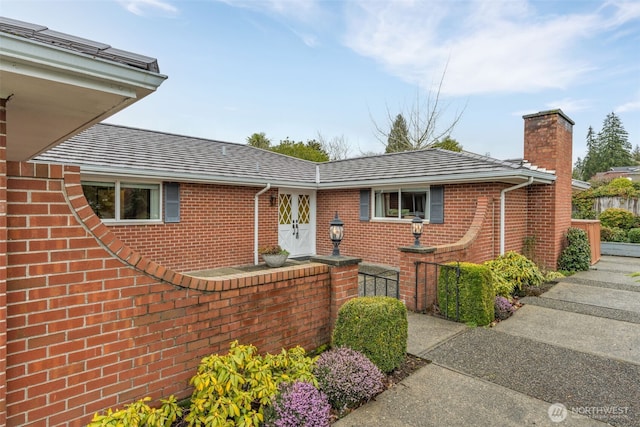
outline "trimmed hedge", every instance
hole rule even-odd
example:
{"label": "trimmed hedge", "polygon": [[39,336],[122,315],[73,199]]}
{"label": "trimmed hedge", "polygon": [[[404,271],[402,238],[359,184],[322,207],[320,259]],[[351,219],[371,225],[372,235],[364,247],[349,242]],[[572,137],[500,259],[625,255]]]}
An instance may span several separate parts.
{"label": "trimmed hedge", "polygon": [[[492,282],[492,274],[487,266],[464,262],[459,264],[460,268],[459,297],[459,322],[483,326],[494,320],[494,302],[495,294]],[[441,268],[438,280],[438,300],[440,311],[448,314],[449,318],[456,318],[456,288],[457,274],[455,268]],[[448,265],[455,267],[458,263],[449,263]]]}
{"label": "trimmed hedge", "polygon": [[335,347],[348,347],[364,354],[383,372],[391,372],[402,364],[406,355],[408,332],[407,310],[403,303],[395,298],[378,296],[374,297],[361,297],[353,299],[344,304],[339,310],[331,343]]}

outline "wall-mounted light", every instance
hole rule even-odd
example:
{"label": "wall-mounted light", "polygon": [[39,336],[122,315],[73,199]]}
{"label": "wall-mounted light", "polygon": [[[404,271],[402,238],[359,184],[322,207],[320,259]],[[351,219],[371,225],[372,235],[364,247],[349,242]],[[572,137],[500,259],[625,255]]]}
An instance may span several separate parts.
{"label": "wall-mounted light", "polygon": [[329,234],[331,240],[333,244],[333,249],[332,256],[340,256],[339,247],[344,235],[344,223],[340,220],[337,211],[334,218],[330,223],[330,227]]}
{"label": "wall-mounted light", "polygon": [[423,220],[419,217],[417,216],[412,220],[411,225],[411,231],[415,238],[414,246],[419,247],[420,245],[420,237],[423,231]]}
{"label": "wall-mounted light", "polygon": [[270,206],[273,207],[276,205],[277,197],[275,194],[271,194],[270,197],[269,202],[270,200]]}

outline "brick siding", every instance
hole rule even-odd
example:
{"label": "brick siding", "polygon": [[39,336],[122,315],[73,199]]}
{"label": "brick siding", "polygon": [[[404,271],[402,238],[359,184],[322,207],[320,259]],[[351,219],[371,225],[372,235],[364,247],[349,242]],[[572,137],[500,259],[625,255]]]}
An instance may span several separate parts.
{"label": "brick siding", "polygon": [[231,340],[254,344],[263,352],[274,352],[297,345],[312,349],[329,341],[331,301],[330,267],[315,262],[301,267],[288,267],[257,275],[241,275],[209,280],[192,278],[175,272],[141,255],[125,245],[94,215],[83,196],[78,168],[10,162],[8,188],[7,368],[7,424],[12,426],[85,425],[95,412],[122,405],[146,396],[156,399],[173,394],[182,399],[192,393],[188,383],[202,357],[215,352],[226,352]]}
{"label": "brick siding", "polygon": [[6,285],[7,273],[7,189],[6,156],[7,131],[6,124],[6,99],[0,99],[0,427],[6,426],[6,398],[7,390],[6,386],[7,348],[6,344],[7,340],[7,289]]}
{"label": "brick siding", "polygon": [[[254,196],[262,188],[185,183],[180,183],[180,223],[137,225],[108,225],[112,233],[129,246],[164,266],[180,271],[192,271],[227,266],[249,264],[253,263],[254,239]],[[269,201],[271,195],[277,195],[277,190],[271,190],[259,196],[259,246],[278,244],[277,206],[270,206]]]}
{"label": "brick siding", "polygon": [[[351,190],[327,190],[318,192],[318,208],[317,221],[318,233],[317,249],[319,254],[329,254],[332,248],[330,240],[321,238],[336,211],[345,224],[345,236],[340,246],[341,254],[360,257],[366,262],[396,266],[400,266],[398,247],[412,245],[415,240],[410,230],[410,220],[400,222],[382,221],[361,221],[359,215],[360,189]],[[422,246],[436,246],[455,243],[466,234],[475,215],[478,199],[487,198],[489,226],[483,232],[481,242],[475,245],[473,258],[479,262],[499,256],[499,205],[500,191],[510,185],[497,183],[482,184],[458,184],[445,186],[445,219],[443,224],[425,224],[421,242]],[[521,251],[524,239],[527,235],[527,194],[525,188],[506,193],[506,235],[505,250]]]}

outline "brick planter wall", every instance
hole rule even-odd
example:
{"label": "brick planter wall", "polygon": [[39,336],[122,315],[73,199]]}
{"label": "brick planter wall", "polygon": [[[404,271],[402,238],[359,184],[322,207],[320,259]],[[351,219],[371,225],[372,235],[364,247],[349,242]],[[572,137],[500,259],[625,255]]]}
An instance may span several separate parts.
{"label": "brick planter wall", "polygon": [[144,257],[127,247],[94,215],[83,196],[78,168],[26,163],[8,163],[7,368],[7,424],[24,426],[85,425],[94,413],[148,396],[155,399],[173,394],[182,399],[191,393],[188,381],[203,356],[218,352],[226,353],[230,340],[256,345],[261,352],[274,352],[297,345],[310,349],[330,341],[330,266],[315,263],[273,270],[263,274],[241,275],[209,280],[198,279],[179,274]]}

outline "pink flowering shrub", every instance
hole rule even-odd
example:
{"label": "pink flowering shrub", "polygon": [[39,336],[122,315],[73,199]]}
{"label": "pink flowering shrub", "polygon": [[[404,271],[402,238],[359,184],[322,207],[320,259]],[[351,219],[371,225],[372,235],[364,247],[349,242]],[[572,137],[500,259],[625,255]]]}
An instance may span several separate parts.
{"label": "pink flowering shrub", "polygon": [[332,407],[341,413],[346,409],[356,407],[360,404],[367,401],[384,390],[384,376],[380,369],[361,353],[346,347],[341,347],[324,352],[317,361],[313,371],[318,381],[319,389],[326,394]]}
{"label": "pink flowering shrub", "polygon": [[511,316],[514,311],[514,306],[510,303],[508,299],[501,296],[496,296],[494,305],[495,311],[495,316],[497,319],[504,320]]}
{"label": "pink flowering shrub", "polygon": [[329,402],[327,396],[310,383],[306,382],[298,381],[293,383],[281,383],[279,387],[279,393],[275,399],[272,407],[265,423],[266,427],[330,427],[330,415],[331,407]]}

